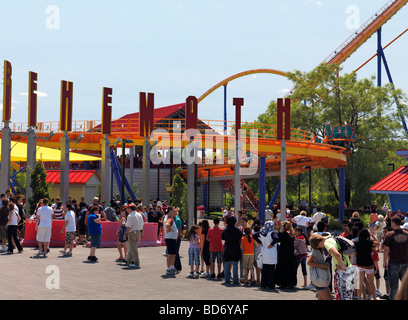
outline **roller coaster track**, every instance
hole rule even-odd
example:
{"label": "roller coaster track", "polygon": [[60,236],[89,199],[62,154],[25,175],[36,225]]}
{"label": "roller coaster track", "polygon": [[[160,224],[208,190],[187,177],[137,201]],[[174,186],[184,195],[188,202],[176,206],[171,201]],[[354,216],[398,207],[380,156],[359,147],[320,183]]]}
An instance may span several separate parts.
{"label": "roller coaster track", "polygon": [[329,64],[341,64],[345,61],[364,43],[375,33],[398,12],[401,8],[407,4],[408,0],[390,0],[378,11],[369,19],[356,31],[337,48],[323,61]]}
{"label": "roller coaster track", "polygon": [[[408,0],[390,0],[358,29],[328,56],[323,62],[330,64],[341,64],[344,62],[355,52],[375,33],[398,12],[401,8],[407,4]],[[259,73],[268,73],[288,77],[286,72],[274,69],[254,69],[238,73],[223,80],[208,90],[198,98],[198,102],[200,102],[210,94],[219,88],[226,85],[231,81],[244,76]],[[292,93],[292,89],[288,95]]]}

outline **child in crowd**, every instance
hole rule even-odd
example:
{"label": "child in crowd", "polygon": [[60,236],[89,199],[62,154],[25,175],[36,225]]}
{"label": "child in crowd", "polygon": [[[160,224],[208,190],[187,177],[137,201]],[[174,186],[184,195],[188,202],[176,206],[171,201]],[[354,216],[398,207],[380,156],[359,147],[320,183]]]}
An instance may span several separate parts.
{"label": "child in crowd", "polygon": [[214,226],[208,230],[207,239],[209,241],[210,259],[211,264],[210,267],[211,273],[210,277],[215,279],[215,262],[217,262],[218,270],[217,279],[221,279],[223,276],[221,269],[221,264],[224,264],[223,253],[224,250],[221,236],[223,230],[219,226],[220,219],[216,218],[213,220]]}
{"label": "child in crowd", "polygon": [[[125,210],[120,212],[120,226],[117,232],[118,236],[117,244],[117,248],[119,252],[119,257],[114,261],[119,262],[126,262],[127,250],[127,246],[126,225],[127,216],[128,216],[127,210]],[[123,250],[122,252],[122,248],[123,246]]]}
{"label": "child in crowd", "polygon": [[200,240],[199,231],[200,227],[197,225],[193,225],[188,232],[186,236],[187,241],[189,241],[189,250],[188,248],[189,260],[190,272],[188,276],[191,277],[198,277],[199,273],[200,261]]}
{"label": "child in crowd", "polygon": [[302,228],[300,227],[296,227],[295,230],[295,235],[294,244],[296,259],[296,269],[301,265],[304,282],[302,286],[302,287],[306,288],[310,288],[311,287],[307,287],[307,270],[306,266],[307,254],[307,248],[306,237]]}
{"label": "child in crowd", "polygon": [[[374,282],[374,263],[372,257],[372,248],[378,244],[378,240],[372,235],[366,227],[360,230],[358,236],[358,240],[355,244],[356,252],[356,262],[359,272],[359,280],[358,299],[360,300],[362,295],[364,300],[366,300],[365,279],[367,284],[367,288],[370,298],[372,295],[372,299],[377,300],[376,296],[376,292]],[[370,240],[372,236],[375,240]]]}
{"label": "child in crowd", "polygon": [[[241,248],[243,255],[243,260],[244,276],[243,283],[252,285],[256,284],[254,273],[254,247],[259,245],[253,238],[251,234],[251,230],[248,226],[244,230],[244,235],[241,239]],[[250,273],[251,279],[249,282],[248,276]]]}

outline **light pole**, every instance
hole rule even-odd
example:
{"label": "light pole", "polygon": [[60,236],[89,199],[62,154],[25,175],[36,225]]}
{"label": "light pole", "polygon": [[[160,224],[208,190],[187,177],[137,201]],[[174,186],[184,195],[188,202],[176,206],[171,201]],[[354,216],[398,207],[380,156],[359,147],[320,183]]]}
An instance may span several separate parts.
{"label": "light pole", "polygon": [[390,163],[386,165],[388,166],[392,166],[392,170],[394,173],[395,169],[395,164],[394,163]]}

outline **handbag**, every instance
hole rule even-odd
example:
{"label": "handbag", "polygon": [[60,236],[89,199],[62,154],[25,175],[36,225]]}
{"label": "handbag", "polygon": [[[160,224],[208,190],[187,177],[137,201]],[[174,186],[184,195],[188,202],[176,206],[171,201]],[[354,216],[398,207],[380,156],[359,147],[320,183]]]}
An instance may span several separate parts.
{"label": "handbag", "polygon": [[[331,281],[331,277],[330,270],[323,269],[318,267],[310,267],[310,279],[313,285],[320,288],[324,288],[329,286]],[[312,254],[315,258],[315,262],[318,263],[324,263],[324,258],[323,254],[319,251],[317,250],[313,250]]]}
{"label": "handbag", "polygon": [[330,273],[329,270],[326,270],[321,268],[315,267],[311,267],[310,270],[310,279],[313,285],[320,288],[324,288],[329,286],[331,279]]}
{"label": "handbag", "polygon": [[259,253],[259,254],[256,259],[256,263],[257,267],[259,267],[261,270],[263,266],[263,262],[262,253]]}

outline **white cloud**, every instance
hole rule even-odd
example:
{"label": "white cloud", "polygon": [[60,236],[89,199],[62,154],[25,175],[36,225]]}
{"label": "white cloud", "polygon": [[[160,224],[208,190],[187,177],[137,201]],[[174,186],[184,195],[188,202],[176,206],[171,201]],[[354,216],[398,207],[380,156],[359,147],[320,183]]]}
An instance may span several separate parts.
{"label": "white cloud", "polygon": [[[46,97],[49,95],[46,92],[36,91],[37,97]],[[28,96],[28,92],[21,92],[20,95],[23,96]]]}

